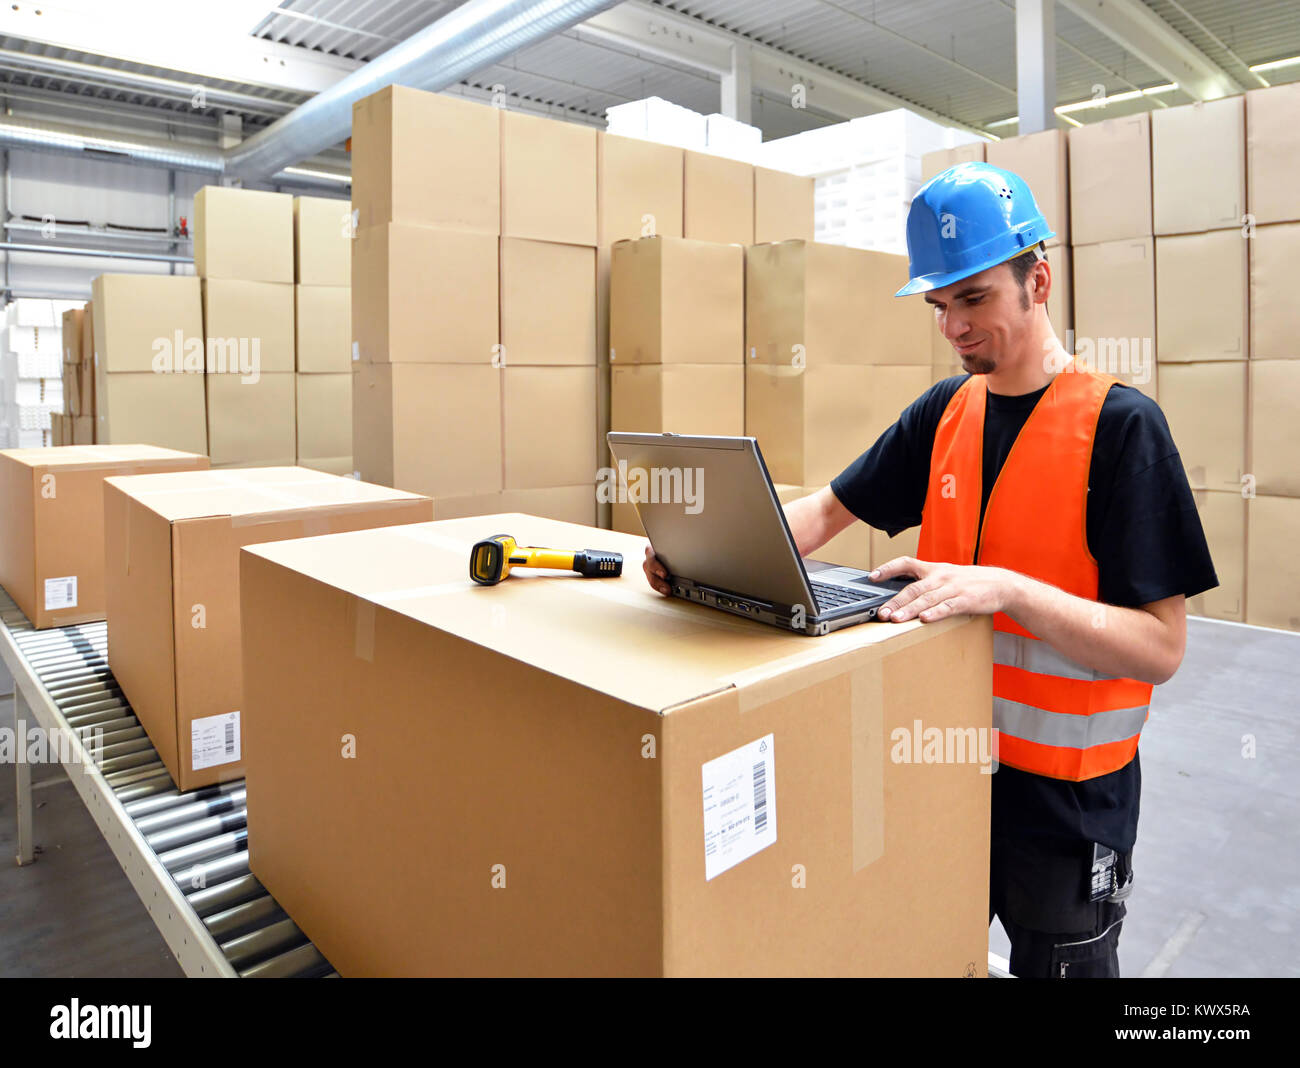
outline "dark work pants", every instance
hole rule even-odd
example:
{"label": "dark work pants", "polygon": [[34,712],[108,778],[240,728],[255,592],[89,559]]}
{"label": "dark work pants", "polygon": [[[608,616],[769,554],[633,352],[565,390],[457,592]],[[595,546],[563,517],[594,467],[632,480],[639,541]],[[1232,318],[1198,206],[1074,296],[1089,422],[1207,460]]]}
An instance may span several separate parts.
{"label": "dark work pants", "polygon": [[990,883],[990,924],[996,914],[1011,941],[1010,972],[1020,978],[1119,978],[1118,941],[1126,907],[1123,902],[1088,900],[1087,883],[1092,861],[1092,846],[1083,843],[1076,849],[1016,839],[992,837]]}

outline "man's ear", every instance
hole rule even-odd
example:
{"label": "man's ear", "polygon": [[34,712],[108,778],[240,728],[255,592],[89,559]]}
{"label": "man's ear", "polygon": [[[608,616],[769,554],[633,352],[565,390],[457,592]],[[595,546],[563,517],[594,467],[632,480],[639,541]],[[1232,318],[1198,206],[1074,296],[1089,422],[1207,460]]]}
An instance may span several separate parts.
{"label": "man's ear", "polygon": [[1046,304],[1051,291],[1053,281],[1051,267],[1047,259],[1040,259],[1035,265],[1030,277],[1033,288],[1032,293],[1034,302]]}

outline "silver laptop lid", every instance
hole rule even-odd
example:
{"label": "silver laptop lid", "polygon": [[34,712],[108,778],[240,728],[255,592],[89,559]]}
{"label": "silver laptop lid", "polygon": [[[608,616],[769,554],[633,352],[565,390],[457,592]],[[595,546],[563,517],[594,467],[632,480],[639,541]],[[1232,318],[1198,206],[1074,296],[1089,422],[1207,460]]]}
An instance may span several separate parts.
{"label": "silver laptop lid", "polygon": [[655,552],[670,573],[715,588],[785,606],[803,605],[810,616],[817,613],[817,604],[754,437],[719,437],[611,432],[606,436],[617,464],[620,487],[625,485]]}

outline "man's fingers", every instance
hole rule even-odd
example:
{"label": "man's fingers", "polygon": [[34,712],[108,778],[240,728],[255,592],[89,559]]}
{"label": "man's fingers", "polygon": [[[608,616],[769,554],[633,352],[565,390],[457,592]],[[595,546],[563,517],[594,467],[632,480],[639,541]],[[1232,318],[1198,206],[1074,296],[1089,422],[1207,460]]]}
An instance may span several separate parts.
{"label": "man's fingers", "polygon": [[869,573],[872,580],[882,580],[895,577],[899,575],[914,575],[918,578],[923,578],[928,570],[928,563],[907,556],[899,557],[880,565]]}
{"label": "man's fingers", "polygon": [[908,619],[915,618],[956,596],[958,591],[946,583],[936,582],[929,588],[921,591],[919,595],[893,613],[894,621],[904,621]]}

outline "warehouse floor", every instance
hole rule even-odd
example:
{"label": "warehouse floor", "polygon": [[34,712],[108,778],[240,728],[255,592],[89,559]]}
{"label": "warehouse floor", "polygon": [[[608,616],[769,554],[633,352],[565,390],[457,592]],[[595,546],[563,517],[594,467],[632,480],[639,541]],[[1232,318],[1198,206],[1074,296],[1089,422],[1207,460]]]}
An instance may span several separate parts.
{"label": "warehouse floor", "polygon": [[[1135,862],[1136,885],[1120,945],[1121,968],[1125,976],[1300,976],[1300,891],[1291,875],[1300,840],[1300,635],[1193,619],[1183,667],[1173,681],[1157,690],[1142,745],[1143,795]],[[15,867],[14,778],[11,768],[0,769],[0,977],[131,977],[182,974],[68,780],[57,770],[34,768],[36,838],[41,851],[34,867]],[[990,950],[1006,957],[1010,947],[999,924],[990,931]],[[0,700],[1,725],[11,725],[11,703]],[[12,690],[0,666],[0,695]],[[1254,756],[1242,755],[1253,737]]]}

